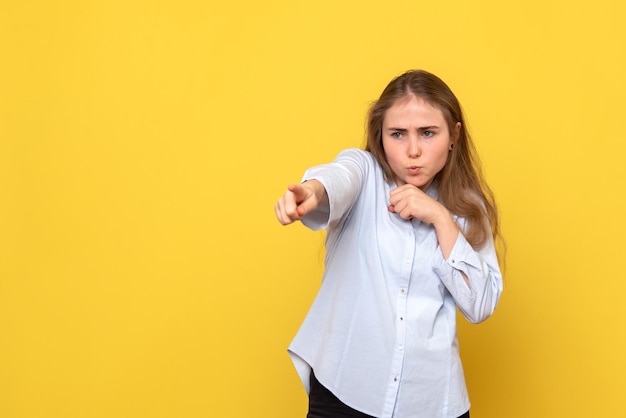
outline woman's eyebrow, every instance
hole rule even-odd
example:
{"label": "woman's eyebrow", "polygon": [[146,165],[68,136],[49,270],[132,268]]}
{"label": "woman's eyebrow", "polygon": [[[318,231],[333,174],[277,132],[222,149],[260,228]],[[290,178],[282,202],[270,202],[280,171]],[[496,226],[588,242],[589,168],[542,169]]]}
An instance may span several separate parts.
{"label": "woman's eyebrow", "polygon": [[[436,125],[434,125],[430,126],[418,127],[417,130],[421,131],[428,130],[432,130],[439,129],[440,127]],[[406,132],[409,130],[405,128],[388,127],[386,130],[391,131]]]}

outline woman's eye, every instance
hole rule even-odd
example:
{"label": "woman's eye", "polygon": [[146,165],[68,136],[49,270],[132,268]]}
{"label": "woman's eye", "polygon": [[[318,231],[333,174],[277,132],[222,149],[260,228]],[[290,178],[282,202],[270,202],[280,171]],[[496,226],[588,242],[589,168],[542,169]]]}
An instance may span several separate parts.
{"label": "woman's eye", "polygon": [[391,132],[391,137],[395,139],[398,139],[402,137],[402,133],[400,132],[393,132],[392,134]]}
{"label": "woman's eye", "polygon": [[423,134],[425,137],[429,138],[433,136],[434,136],[434,132],[430,131],[424,131]]}

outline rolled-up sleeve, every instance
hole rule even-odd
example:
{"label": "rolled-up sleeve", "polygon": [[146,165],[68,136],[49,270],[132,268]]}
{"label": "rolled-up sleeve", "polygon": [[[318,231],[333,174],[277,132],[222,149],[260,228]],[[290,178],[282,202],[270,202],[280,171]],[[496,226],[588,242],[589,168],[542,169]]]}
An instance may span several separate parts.
{"label": "rolled-up sleeve", "polygon": [[364,151],[356,149],[349,149],[341,152],[333,162],[311,168],[305,172],[302,181],[315,180],[320,181],[325,188],[329,201],[329,207],[321,206],[302,218],[302,223],[313,230],[325,229],[330,225],[341,221],[348,212],[358,197],[364,179],[363,170],[368,164],[363,164],[363,159],[368,158]]}
{"label": "rolled-up sleeve", "polygon": [[[502,292],[502,278],[493,241],[491,239],[481,250],[475,250],[460,232],[449,257],[445,260],[440,250],[436,252],[437,259],[434,264],[435,272],[451,294],[460,310],[471,323],[479,323],[487,319],[494,311]],[[468,279],[469,287],[464,279],[463,272]]]}

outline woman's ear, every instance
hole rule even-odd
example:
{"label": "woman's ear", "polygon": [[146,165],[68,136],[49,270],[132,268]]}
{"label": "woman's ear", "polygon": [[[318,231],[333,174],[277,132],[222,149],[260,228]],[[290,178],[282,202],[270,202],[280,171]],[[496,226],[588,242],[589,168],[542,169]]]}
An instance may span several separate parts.
{"label": "woman's ear", "polygon": [[453,133],[449,148],[450,152],[452,150],[454,145],[458,139],[460,135],[461,126],[461,122],[457,122],[455,126],[454,135]]}

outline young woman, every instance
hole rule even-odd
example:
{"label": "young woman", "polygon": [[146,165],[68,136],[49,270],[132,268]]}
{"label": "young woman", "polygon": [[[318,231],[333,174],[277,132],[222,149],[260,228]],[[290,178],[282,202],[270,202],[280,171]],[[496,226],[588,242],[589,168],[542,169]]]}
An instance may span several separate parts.
{"label": "young woman", "polygon": [[454,418],[469,417],[469,401],[459,354],[456,330],[456,308],[471,322],[480,323],[493,313],[502,292],[502,279],[494,243],[499,237],[498,216],[493,196],[482,176],[479,163],[457,98],[441,79],[425,71],[409,71],[391,81],[369,111],[366,150],[351,149],[341,152],[332,163],[311,168],[305,174],[302,183],[290,185],[275,207],[277,218],[284,226],[298,220],[310,229],[327,229],[325,271],[319,293],[288,350],[309,395],[309,418],[334,417]]}

